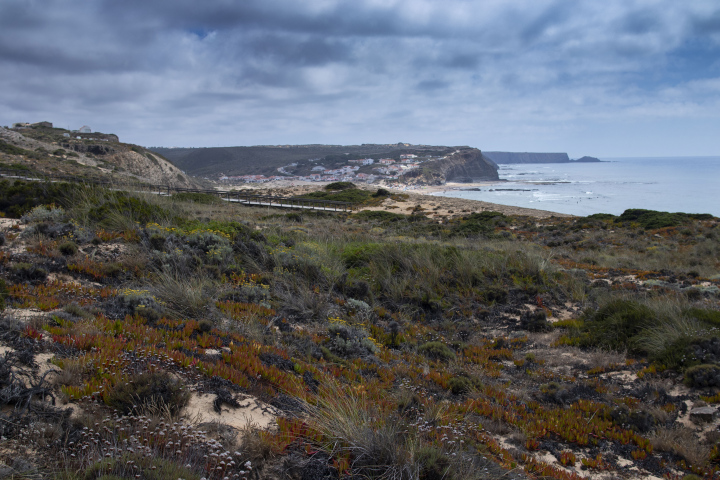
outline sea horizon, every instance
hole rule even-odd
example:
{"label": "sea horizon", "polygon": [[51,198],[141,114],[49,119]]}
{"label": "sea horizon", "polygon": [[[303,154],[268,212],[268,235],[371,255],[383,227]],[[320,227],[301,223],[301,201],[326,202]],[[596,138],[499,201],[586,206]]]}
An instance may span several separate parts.
{"label": "sea horizon", "polygon": [[498,172],[501,181],[477,187],[462,188],[435,193],[435,195],[483,201],[512,206],[531,208],[582,216],[600,213],[620,214],[627,209],[639,208],[662,211],[692,213],[708,213],[720,217],[720,203],[716,196],[717,184],[720,177],[720,156],[668,156],[664,157],[599,157],[601,162],[581,163],[501,164]]}

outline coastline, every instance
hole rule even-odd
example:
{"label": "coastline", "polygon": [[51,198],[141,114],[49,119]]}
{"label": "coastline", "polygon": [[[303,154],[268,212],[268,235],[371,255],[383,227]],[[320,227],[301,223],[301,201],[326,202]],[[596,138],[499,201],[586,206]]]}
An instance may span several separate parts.
{"label": "coastline", "polygon": [[[526,216],[539,219],[554,217],[575,217],[573,215],[545,210],[506,205],[476,200],[442,196],[442,192],[464,190],[494,185],[504,182],[492,181],[475,183],[449,183],[445,185],[408,188],[397,185],[356,184],[357,188],[368,190],[386,189],[395,194],[394,198],[388,198],[378,206],[366,206],[361,210],[382,211],[408,215],[420,211],[429,217],[439,221],[485,211],[496,211],[506,215]],[[269,194],[281,196],[296,196],[323,189],[329,182],[294,182],[281,180],[259,184],[247,184],[240,186],[217,186],[218,189],[231,190],[261,190]]]}

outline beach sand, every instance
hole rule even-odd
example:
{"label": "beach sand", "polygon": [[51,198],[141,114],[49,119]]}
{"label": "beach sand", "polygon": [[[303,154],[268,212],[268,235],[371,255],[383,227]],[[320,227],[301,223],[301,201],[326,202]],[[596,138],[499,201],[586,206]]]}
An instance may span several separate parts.
{"label": "beach sand", "polygon": [[[444,219],[457,217],[484,211],[495,211],[508,215],[528,216],[539,219],[553,217],[572,217],[572,215],[541,210],[497,204],[475,200],[446,197],[437,194],[446,191],[462,190],[499,184],[503,182],[484,182],[482,183],[451,183],[441,186],[431,186],[409,189],[396,185],[356,184],[358,188],[375,191],[379,188],[384,188],[395,194],[394,198],[387,198],[380,206],[370,207],[362,207],[361,210],[387,211],[400,214],[410,214],[414,211],[420,211],[429,217],[440,221]],[[293,182],[280,180],[261,184],[248,184],[234,187],[218,186],[222,190],[252,190],[264,194],[282,196],[296,196],[324,189],[328,182]]]}

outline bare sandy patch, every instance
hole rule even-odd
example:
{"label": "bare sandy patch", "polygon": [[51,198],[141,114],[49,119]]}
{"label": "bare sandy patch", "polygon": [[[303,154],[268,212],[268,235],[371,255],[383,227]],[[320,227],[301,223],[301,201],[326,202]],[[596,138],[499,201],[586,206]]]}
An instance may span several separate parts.
{"label": "bare sandy patch", "polygon": [[220,415],[214,410],[213,405],[216,395],[206,394],[192,394],[190,401],[185,410],[185,415],[198,423],[215,422],[221,422],[237,429],[241,430],[251,426],[263,429],[272,426],[275,422],[276,417],[274,408],[249,395],[245,395],[237,399],[240,404],[239,408],[230,408],[223,404]]}

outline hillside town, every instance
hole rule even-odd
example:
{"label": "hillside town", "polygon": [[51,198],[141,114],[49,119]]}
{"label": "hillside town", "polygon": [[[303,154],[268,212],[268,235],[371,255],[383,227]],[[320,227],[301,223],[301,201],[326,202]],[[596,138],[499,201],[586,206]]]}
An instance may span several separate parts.
{"label": "hillside town", "polygon": [[[400,154],[399,159],[383,158],[376,160],[372,158],[350,159],[346,161],[347,165],[327,167],[323,165],[314,165],[306,172],[298,174],[295,170],[308,170],[299,167],[298,163],[293,163],[277,169],[279,175],[268,176],[262,175],[219,175],[219,182],[232,184],[239,183],[264,183],[277,180],[320,182],[350,181],[363,183],[371,183],[382,180],[390,181],[396,180],[402,175],[408,172],[419,168],[422,163],[432,160],[436,160],[444,157],[420,157],[414,154]],[[315,163],[322,159],[312,159],[308,161]]]}

